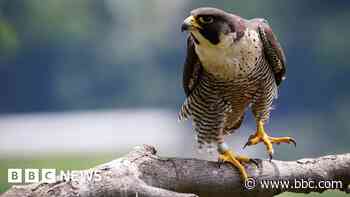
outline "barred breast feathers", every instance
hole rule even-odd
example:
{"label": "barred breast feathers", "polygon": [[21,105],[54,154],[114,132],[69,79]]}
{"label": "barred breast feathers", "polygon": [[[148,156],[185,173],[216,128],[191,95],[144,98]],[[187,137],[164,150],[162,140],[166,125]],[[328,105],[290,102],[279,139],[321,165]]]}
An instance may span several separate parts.
{"label": "barred breast feathers", "polygon": [[200,77],[199,83],[190,96],[185,101],[179,114],[179,119],[181,120],[191,118],[193,123],[194,129],[197,134],[198,144],[209,144],[217,142],[220,132],[227,134],[231,133],[240,126],[245,110],[251,102],[254,115],[264,121],[268,120],[273,99],[277,97],[277,86],[274,80],[274,76],[266,60],[261,56],[256,63],[257,64],[252,71],[247,77],[234,80],[218,80],[212,75],[206,72]]}
{"label": "barred breast feathers", "polygon": [[200,81],[196,87],[188,97],[182,106],[179,116],[180,120],[184,119],[191,118],[193,123],[193,127],[197,135],[197,138],[199,145],[208,144],[215,144],[219,140],[220,134],[224,127],[225,114],[231,110],[229,103],[226,102],[220,93],[221,89],[224,84],[220,84],[220,82],[216,81],[211,75],[205,72],[201,77]]}

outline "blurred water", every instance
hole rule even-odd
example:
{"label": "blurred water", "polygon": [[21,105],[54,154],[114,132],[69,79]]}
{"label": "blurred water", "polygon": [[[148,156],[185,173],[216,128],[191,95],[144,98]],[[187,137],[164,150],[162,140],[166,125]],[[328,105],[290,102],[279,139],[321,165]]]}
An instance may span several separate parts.
{"label": "blurred water", "polygon": [[41,153],[50,153],[54,152],[58,153],[91,152],[121,152],[140,144],[151,144],[159,148],[163,151],[170,153],[178,152],[182,150],[182,143],[184,138],[181,134],[183,129],[176,121],[176,113],[163,110],[141,110],[92,111],[63,113],[46,113],[19,115],[13,115],[4,117],[0,117],[0,155],[29,155]]}
{"label": "blurred water", "polygon": [[[193,157],[216,160],[217,154],[214,147],[210,153],[198,150],[194,133],[191,129],[191,122],[177,122],[177,112],[171,110],[161,109],[146,109],[126,110],[109,110],[51,113],[38,113],[19,115],[0,116],[0,157],[25,157],[43,154],[96,153],[112,152],[121,154],[130,151],[132,147],[144,144],[149,144],[154,146],[159,150],[159,154],[164,156]],[[327,128],[323,128],[321,122],[314,115],[275,117],[266,127],[268,132],[273,136],[293,136],[297,141],[296,149],[291,145],[275,145],[275,159],[294,159],[329,154],[340,153],[349,148],[349,144],[339,144],[343,139],[342,135],[336,135],[330,142],[327,136]],[[248,138],[255,130],[254,122],[248,117],[239,130],[224,139],[237,154],[244,154],[254,157],[266,158],[265,146],[261,144],[243,149],[242,147]]]}
{"label": "blurred water", "polygon": [[[0,157],[26,157],[41,154],[94,153],[114,152],[123,153],[130,151],[133,146],[148,144],[155,146],[159,150],[159,154],[166,156],[189,157],[194,157],[215,160],[218,158],[214,146],[210,152],[198,150],[194,133],[191,128],[191,121],[177,122],[177,112],[171,110],[159,109],[148,109],[126,110],[110,110],[51,113],[38,113],[19,115],[0,116]],[[253,157],[265,157],[264,147],[259,145],[255,148],[248,148],[242,151],[242,146],[249,136],[254,130],[254,125],[248,123],[232,135],[226,137],[226,141],[236,153],[247,154]]]}

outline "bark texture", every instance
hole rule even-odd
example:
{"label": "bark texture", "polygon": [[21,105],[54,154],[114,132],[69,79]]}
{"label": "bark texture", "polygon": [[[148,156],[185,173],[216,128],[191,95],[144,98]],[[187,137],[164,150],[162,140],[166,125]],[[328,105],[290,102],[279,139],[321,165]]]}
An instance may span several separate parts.
{"label": "bark texture", "polygon": [[[217,162],[194,159],[170,158],[163,158],[156,155],[156,150],[153,146],[144,145],[138,147],[123,157],[119,158],[108,163],[103,164],[89,170],[94,172],[99,174],[101,179],[92,181],[83,178],[78,180],[60,180],[53,183],[42,183],[18,186],[13,186],[0,197],[98,197],[124,197],[129,196],[142,197],[187,197],[202,196],[200,197],[217,196],[223,197],[234,196],[245,196],[250,197],[254,196],[263,197],[273,196],[287,191],[301,193],[320,192],[337,187],[340,191],[350,192],[349,186],[350,182],[350,154],[334,155],[324,156],[319,158],[301,159],[296,161],[258,160],[258,166],[251,164],[246,165],[247,171],[252,177],[247,182],[243,183],[240,178],[237,170],[228,164],[223,164],[219,167]],[[272,189],[262,188],[261,181],[269,181],[272,180],[289,183],[289,187],[279,185],[279,189]],[[321,185],[328,188],[301,188],[301,180],[314,182],[313,187]],[[298,184],[293,180],[299,180]],[[86,172],[87,170],[83,170],[80,172]]]}

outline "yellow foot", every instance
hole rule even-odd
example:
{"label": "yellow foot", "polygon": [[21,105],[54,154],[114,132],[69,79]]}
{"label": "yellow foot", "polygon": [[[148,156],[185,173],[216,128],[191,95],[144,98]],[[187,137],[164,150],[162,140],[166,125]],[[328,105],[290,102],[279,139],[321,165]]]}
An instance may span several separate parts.
{"label": "yellow foot", "polygon": [[242,164],[243,162],[247,163],[252,162],[257,165],[258,165],[256,161],[247,157],[243,156],[240,156],[236,155],[231,151],[225,151],[224,153],[219,155],[219,162],[226,162],[230,163],[238,169],[243,180],[247,180],[248,176],[248,175],[243,165]]}
{"label": "yellow foot", "polygon": [[267,149],[270,159],[271,160],[274,152],[272,144],[289,143],[289,144],[293,143],[295,147],[296,146],[296,142],[293,138],[289,137],[271,137],[267,135],[264,129],[263,124],[262,122],[259,122],[257,128],[257,132],[253,135],[250,136],[247,143],[245,144],[243,148],[244,148],[247,146],[254,145],[260,142],[263,142],[265,145]]}

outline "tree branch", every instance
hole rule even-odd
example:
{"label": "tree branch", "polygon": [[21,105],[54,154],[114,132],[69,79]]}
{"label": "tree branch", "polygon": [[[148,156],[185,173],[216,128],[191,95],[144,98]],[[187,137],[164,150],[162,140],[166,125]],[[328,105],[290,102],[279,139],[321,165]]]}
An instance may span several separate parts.
{"label": "tree branch", "polygon": [[[219,167],[217,162],[194,159],[168,158],[162,158],[156,155],[156,149],[150,146],[145,145],[136,148],[128,154],[121,158],[112,161],[108,163],[97,166],[91,170],[101,175],[100,180],[89,180],[85,179],[73,180],[59,180],[53,183],[43,183],[20,186],[14,186],[1,196],[4,197],[49,197],[71,197],[75,196],[84,197],[133,196],[156,197],[170,197],[219,196],[223,197],[228,196],[253,196],[264,197],[273,196],[286,191],[302,193],[317,192],[322,192],[328,189],[317,188],[294,188],[298,186],[294,180],[298,180],[301,187],[301,180],[305,181],[310,180],[314,181],[313,187],[326,180],[334,182],[323,182],[322,187],[325,186],[331,189],[336,187],[340,190],[346,192],[350,192],[348,186],[350,183],[350,153],[339,155],[332,155],[311,159],[303,159],[295,161],[283,161],[271,160],[273,161],[260,160],[258,166],[251,164],[246,165],[248,172],[252,177],[248,185],[252,187],[253,179],[256,183],[253,189],[246,189],[240,178],[237,170],[228,164],[224,164]],[[283,181],[290,184],[289,189],[280,185],[278,189],[271,189],[263,188],[259,181],[267,181],[270,180]]]}

